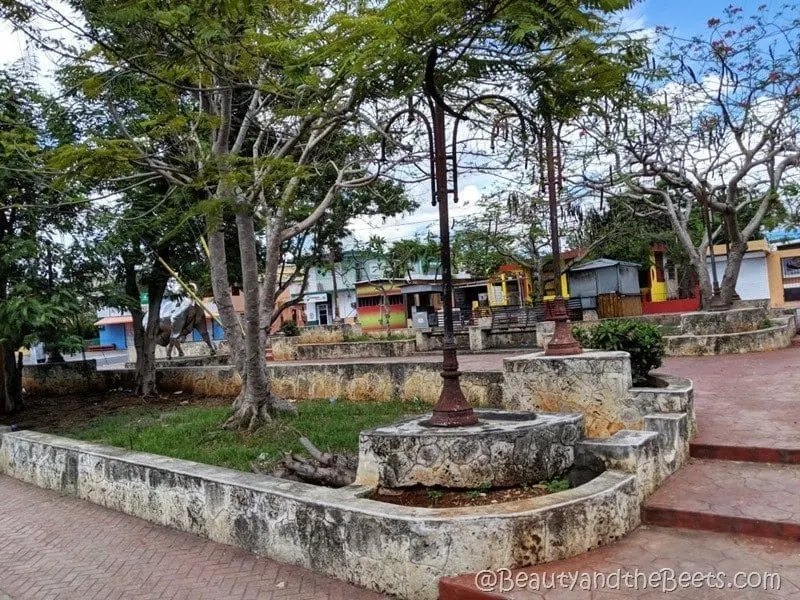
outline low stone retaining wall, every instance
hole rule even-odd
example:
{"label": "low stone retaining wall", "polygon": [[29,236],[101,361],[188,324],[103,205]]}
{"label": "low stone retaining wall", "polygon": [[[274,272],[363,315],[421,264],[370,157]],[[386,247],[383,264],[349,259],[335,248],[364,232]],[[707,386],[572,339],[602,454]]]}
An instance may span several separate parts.
{"label": "low stone retaining wall", "polygon": [[93,359],[85,361],[73,361],[61,363],[24,365],[22,372],[22,385],[25,392],[31,395],[38,395],[61,396],[75,393],[102,392],[114,387],[114,378],[109,378],[104,371],[97,371],[97,361]]}
{"label": "low stone retaining wall", "polygon": [[[170,359],[158,359],[156,362],[157,369],[164,368],[182,366],[194,366],[198,367],[207,366],[225,366],[230,364],[230,354],[215,354],[217,355],[191,356],[178,357],[174,356]],[[135,369],[135,362],[128,362],[124,364],[126,369]]]}
{"label": "low stone retaining wall", "polygon": [[[416,348],[418,352],[428,352],[441,351],[443,346],[443,331],[440,329],[424,329],[416,331]],[[470,340],[469,333],[465,331],[456,331],[455,336],[456,346],[458,350],[470,350]]]}
{"label": "low stone retaining wall", "polygon": [[477,326],[473,326],[469,328],[469,349],[475,352],[481,352],[489,349],[512,348],[531,348],[541,344],[538,343],[537,327],[522,328],[522,327],[509,328],[504,330],[495,330],[488,328]]}
{"label": "low stone retaining wall", "polygon": [[742,307],[718,312],[708,311],[703,311],[681,314],[680,329],[684,335],[694,335],[699,336],[720,334],[748,332],[762,329],[762,324],[767,317],[767,309],[760,307]]}
{"label": "low stone retaining wall", "polygon": [[619,539],[639,525],[641,501],[688,459],[690,427],[687,412],[646,415],[642,431],[619,431],[611,438],[574,440],[575,467],[590,472],[605,471],[582,485],[558,493],[506,503],[460,508],[418,508],[388,504],[369,499],[370,488],[359,486],[332,489],[28,431],[15,432],[0,426],[0,473],[157,523],[241,548],[283,562],[295,564],[407,600],[435,600],[439,578],[460,573],[521,567],[567,558]]}
{"label": "low stone retaining wall", "polygon": [[692,381],[672,376],[658,376],[665,387],[649,388],[632,386],[629,355],[625,352],[587,350],[583,354],[564,357],[546,357],[541,352],[504,359],[503,406],[510,409],[549,412],[571,412],[584,414],[586,437],[609,438],[621,430],[644,430],[646,416],[653,413],[685,413],[689,421],[689,430],[693,432],[695,428]]}
{"label": "low stone retaining wall", "polygon": [[349,342],[314,344],[297,344],[296,349],[296,359],[301,360],[340,359],[361,358],[403,357],[413,355],[416,350],[415,340],[392,340],[368,342]]}
{"label": "low stone retaining wall", "polygon": [[610,469],[582,486],[554,494],[507,503],[465,508],[429,509],[386,504],[364,498],[370,489],[351,485],[337,490],[78,441],[34,432],[0,433],[0,473],[157,523],[332,576],[407,600],[435,600],[439,577],[487,569],[514,568],[566,558],[615,541],[640,523],[640,504],[636,473]]}
{"label": "low stone retaining wall", "polygon": [[791,345],[791,340],[797,332],[795,316],[791,315],[784,317],[771,317],[772,327],[734,333],[722,333],[714,334],[665,336],[667,355],[674,356],[707,355],[728,354],[767,351],[785,348]]}
{"label": "low stone retaining wall", "polygon": [[[293,399],[344,398],[354,401],[387,401],[399,398],[405,400],[417,399],[430,405],[437,401],[442,387],[441,366],[437,363],[398,363],[327,364],[314,366],[273,363],[269,365],[273,389],[277,395]],[[157,372],[157,384],[165,391],[182,391],[202,395],[237,396],[241,387],[241,380],[232,368],[187,368],[164,368]],[[463,372],[461,378],[462,389],[473,406],[501,406],[503,374],[496,372]]]}

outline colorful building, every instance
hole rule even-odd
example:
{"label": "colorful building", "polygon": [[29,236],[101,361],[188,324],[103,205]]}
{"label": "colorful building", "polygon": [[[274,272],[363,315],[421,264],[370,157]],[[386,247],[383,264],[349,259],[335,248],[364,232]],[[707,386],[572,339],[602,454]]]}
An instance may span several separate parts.
{"label": "colorful building", "polygon": [[395,281],[383,279],[372,281],[356,282],[355,289],[357,300],[357,309],[358,321],[363,330],[398,329],[407,327],[410,311],[407,300],[407,295],[403,293],[400,284]]}

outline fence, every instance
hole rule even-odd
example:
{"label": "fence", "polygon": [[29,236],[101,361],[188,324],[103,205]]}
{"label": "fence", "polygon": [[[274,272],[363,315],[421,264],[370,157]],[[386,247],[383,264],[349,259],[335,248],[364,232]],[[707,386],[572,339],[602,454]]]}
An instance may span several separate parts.
{"label": "fence", "polygon": [[[526,328],[535,327],[536,323],[547,320],[551,320],[551,312],[548,307],[550,303],[541,303],[530,305],[517,305],[485,307],[473,312],[473,321],[480,317],[491,317],[491,329],[500,330],[512,328]],[[581,298],[571,298],[566,301],[570,321],[579,321],[583,319]]]}
{"label": "fence", "polygon": [[628,296],[615,294],[605,294],[597,296],[597,312],[599,318],[611,318],[637,316],[642,315],[642,305],[641,296],[637,295],[632,295]]}

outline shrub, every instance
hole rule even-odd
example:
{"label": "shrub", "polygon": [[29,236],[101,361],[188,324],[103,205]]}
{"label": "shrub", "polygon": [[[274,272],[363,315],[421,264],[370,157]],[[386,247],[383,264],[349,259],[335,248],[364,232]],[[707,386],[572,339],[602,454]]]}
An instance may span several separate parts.
{"label": "shrub", "polygon": [[281,325],[280,330],[285,336],[289,337],[300,336],[300,329],[296,322],[291,320],[287,320]]}
{"label": "shrub", "polygon": [[607,320],[590,329],[574,328],[573,333],[583,347],[609,351],[624,351],[630,353],[631,361],[632,377],[634,385],[641,385],[647,382],[649,372],[661,366],[665,353],[665,343],[659,326],[641,321],[621,319],[623,320]]}

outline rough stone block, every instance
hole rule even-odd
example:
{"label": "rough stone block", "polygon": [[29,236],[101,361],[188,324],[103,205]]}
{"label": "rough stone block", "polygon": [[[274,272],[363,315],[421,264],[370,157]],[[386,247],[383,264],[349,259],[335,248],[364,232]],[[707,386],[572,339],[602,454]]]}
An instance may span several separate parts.
{"label": "rough stone block", "polygon": [[357,484],[395,488],[418,485],[463,488],[476,488],[482,485],[509,486],[548,480],[567,470],[574,463],[573,445],[582,438],[583,420],[581,415],[560,414],[554,415],[542,414],[536,415],[526,412],[478,410],[480,422],[477,426],[456,428],[439,428],[425,425],[430,415],[408,419],[399,423],[361,432]]}
{"label": "rough stone block", "polygon": [[582,354],[564,357],[548,357],[542,352],[504,359],[504,405],[511,409],[537,411],[582,413],[586,420],[586,435],[590,437],[607,437],[622,429],[641,429],[641,415],[629,398],[628,391],[632,384],[629,355],[624,352],[611,352],[588,350]]}
{"label": "rough stone block", "polygon": [[575,446],[575,462],[576,466],[598,469],[615,469],[635,474],[638,496],[641,502],[656,489],[661,481],[658,467],[659,433],[652,431],[632,431],[624,430],[616,433],[613,437],[604,439],[584,439]]}
{"label": "rough stone block", "polygon": [[657,464],[659,476],[657,484],[662,482],[670,475],[678,470],[688,461],[690,454],[690,441],[692,430],[690,419],[688,413],[664,413],[660,414],[653,414],[645,416],[645,430],[658,432],[658,440]]}

